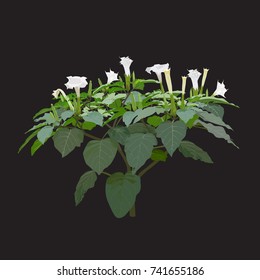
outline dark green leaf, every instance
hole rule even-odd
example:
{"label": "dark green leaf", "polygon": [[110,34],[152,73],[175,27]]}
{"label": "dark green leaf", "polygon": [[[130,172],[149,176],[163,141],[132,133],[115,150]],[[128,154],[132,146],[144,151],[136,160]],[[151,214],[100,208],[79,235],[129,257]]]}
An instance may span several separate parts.
{"label": "dark green leaf", "polygon": [[110,137],[111,138],[117,142],[122,145],[125,145],[126,140],[130,135],[130,134],[129,130],[125,127],[118,126],[118,127],[113,128],[109,129],[108,134]]}
{"label": "dark green leaf", "polygon": [[153,148],[157,143],[157,139],[156,138],[153,134],[149,133],[134,133],[136,134],[131,134],[127,139],[125,145],[125,151],[127,160],[130,166],[133,167],[135,172],[142,166],[145,164],[145,163],[151,156]]}
{"label": "dark green leaf", "polygon": [[199,123],[207,129],[209,133],[213,134],[216,138],[222,138],[228,142],[229,143],[233,145],[238,148],[239,148],[231,139],[229,135],[226,132],[224,128],[220,126],[216,126],[210,123],[206,123],[200,120],[198,120],[197,123]]}
{"label": "dark green leaf", "polygon": [[124,174],[119,172],[113,174],[107,179],[106,184],[106,196],[110,207],[115,217],[120,218],[124,217],[128,213],[135,203],[137,194],[141,191],[141,181],[139,176],[128,173]]}
{"label": "dark green leaf", "polygon": [[179,151],[186,157],[189,157],[194,159],[195,160],[200,160],[206,163],[213,163],[212,159],[210,157],[207,152],[206,152],[202,149],[193,143],[189,141],[182,141],[179,147]]}
{"label": "dark green leaf", "polygon": [[67,128],[62,128],[57,131],[53,138],[55,148],[61,153],[62,157],[66,156],[73,151],[76,147],[80,147],[80,146],[83,141],[84,137],[84,133],[80,129],[74,128],[71,129]]}
{"label": "dark green leaf", "polygon": [[111,164],[115,157],[117,150],[117,143],[111,139],[109,138],[104,138],[106,139],[98,140],[93,140],[89,141],[83,153],[84,159],[86,163],[88,166],[99,174],[101,174],[105,168],[106,168]]}
{"label": "dark green leaf", "polygon": [[130,134],[139,133],[150,133],[155,134],[156,132],[155,133],[155,128],[149,125],[142,123],[137,123],[133,124],[128,127],[128,132],[129,130]]}
{"label": "dark green leaf", "polygon": [[203,108],[203,109],[208,111],[208,112],[212,113],[218,117],[221,117],[219,118],[223,119],[224,113],[224,109],[221,105],[217,104],[208,104],[208,105]]}
{"label": "dark green leaf", "polygon": [[186,128],[185,124],[181,121],[172,122],[168,121],[162,123],[156,128],[157,136],[161,138],[162,142],[170,155],[172,156],[174,152],[179,146],[181,142],[184,138],[186,135]]}
{"label": "dark green leaf", "polygon": [[76,187],[76,190],[74,195],[75,199],[75,202],[76,206],[81,202],[84,197],[85,193],[91,188],[93,188],[97,179],[97,176],[95,172],[93,171],[87,171],[89,172],[85,172],[80,178],[78,183]]}

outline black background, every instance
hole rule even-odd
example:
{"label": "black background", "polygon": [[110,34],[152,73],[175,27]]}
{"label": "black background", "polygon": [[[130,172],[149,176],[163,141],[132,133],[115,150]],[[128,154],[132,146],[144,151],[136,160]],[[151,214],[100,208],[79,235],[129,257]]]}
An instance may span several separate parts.
{"label": "black background", "polygon": [[[109,3],[89,4],[84,6],[75,3],[57,8],[47,4],[7,7],[2,19],[2,88],[1,172],[0,211],[1,223],[0,238],[1,246],[0,259],[254,259],[259,259],[260,245],[259,215],[260,211],[258,174],[255,162],[259,154],[258,139],[255,135],[256,131],[258,91],[255,63],[256,41],[252,35],[255,25],[252,5],[247,7],[238,4],[234,7],[214,3],[195,5],[186,2],[183,6],[161,2],[142,7],[130,1],[115,4]],[[52,90],[59,87],[64,89],[67,75],[84,75],[93,80],[105,78],[105,70],[124,71],[119,64],[119,56],[130,56],[134,61],[132,68],[139,77],[150,77],[143,69],[156,63],[171,63],[174,87],[181,88],[181,75],[187,74],[187,69],[205,67],[210,68],[207,84],[213,91],[217,80],[225,80],[228,100],[241,106],[240,110],[226,106],[225,120],[235,129],[231,134],[240,150],[202,131],[191,131],[187,137],[209,152],[214,161],[213,166],[183,158],[178,152],[165,164],[159,165],[142,180],[143,188],[137,199],[137,218],[115,219],[107,204],[104,193],[104,178],[99,180],[94,189],[90,191],[79,207],[74,206],[73,194],[78,178],[87,170],[82,157],[83,147],[62,160],[50,141],[31,159],[28,148],[17,156],[17,149],[24,139],[24,132],[32,126],[32,116],[37,110],[50,104]]]}

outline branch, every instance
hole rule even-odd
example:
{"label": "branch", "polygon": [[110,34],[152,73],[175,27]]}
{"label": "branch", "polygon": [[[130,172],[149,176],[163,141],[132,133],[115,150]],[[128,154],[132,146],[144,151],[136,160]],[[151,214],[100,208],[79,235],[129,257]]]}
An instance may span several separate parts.
{"label": "branch", "polygon": [[128,163],[125,155],[119,143],[118,146],[118,150],[121,156],[124,161],[127,168],[128,173],[131,169],[130,165]]}
{"label": "branch", "polygon": [[141,177],[146,173],[157,164],[160,162],[158,161],[154,161],[152,162],[137,175]]}
{"label": "branch", "polygon": [[92,139],[97,140],[101,140],[101,138],[97,137],[86,132],[84,132],[84,135]]}

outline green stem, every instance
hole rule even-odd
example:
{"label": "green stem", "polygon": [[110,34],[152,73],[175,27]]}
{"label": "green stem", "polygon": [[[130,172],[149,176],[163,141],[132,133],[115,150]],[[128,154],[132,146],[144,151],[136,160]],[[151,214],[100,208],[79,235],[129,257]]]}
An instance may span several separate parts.
{"label": "green stem", "polygon": [[160,162],[158,161],[154,161],[152,162],[137,175],[141,177],[146,173],[157,164]]}
{"label": "green stem", "polygon": [[127,161],[126,157],[119,143],[118,145],[118,150],[121,156],[125,163],[127,170],[127,172],[131,171],[131,168]]}
{"label": "green stem", "polygon": [[84,135],[92,139],[97,140],[101,140],[101,138],[95,136],[88,133],[84,132]]}
{"label": "green stem", "polygon": [[109,176],[111,176],[111,174],[107,172],[103,171],[102,174]]}

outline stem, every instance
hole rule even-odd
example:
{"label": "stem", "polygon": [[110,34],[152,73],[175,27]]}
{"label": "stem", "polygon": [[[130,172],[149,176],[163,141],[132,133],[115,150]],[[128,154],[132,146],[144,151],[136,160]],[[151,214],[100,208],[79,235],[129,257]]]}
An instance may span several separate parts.
{"label": "stem", "polygon": [[108,124],[105,125],[109,128],[111,128],[113,127]]}
{"label": "stem", "polygon": [[124,161],[127,168],[127,172],[129,172],[131,169],[128,163],[125,155],[119,143],[118,145],[118,150],[121,156]]}
{"label": "stem", "polygon": [[129,215],[131,217],[135,217],[136,216],[136,212],[135,203],[131,209],[130,208]]}
{"label": "stem", "polygon": [[158,161],[154,161],[152,162],[137,175],[141,177],[146,173],[157,164],[160,162]]}
{"label": "stem", "polygon": [[103,171],[102,174],[109,176],[111,176],[111,174],[107,172]]}
{"label": "stem", "polygon": [[92,139],[97,140],[101,140],[101,138],[95,136],[88,133],[84,132],[84,135]]}
{"label": "stem", "polygon": [[154,149],[157,149],[164,148],[164,145],[160,145],[162,146],[155,146]]}

